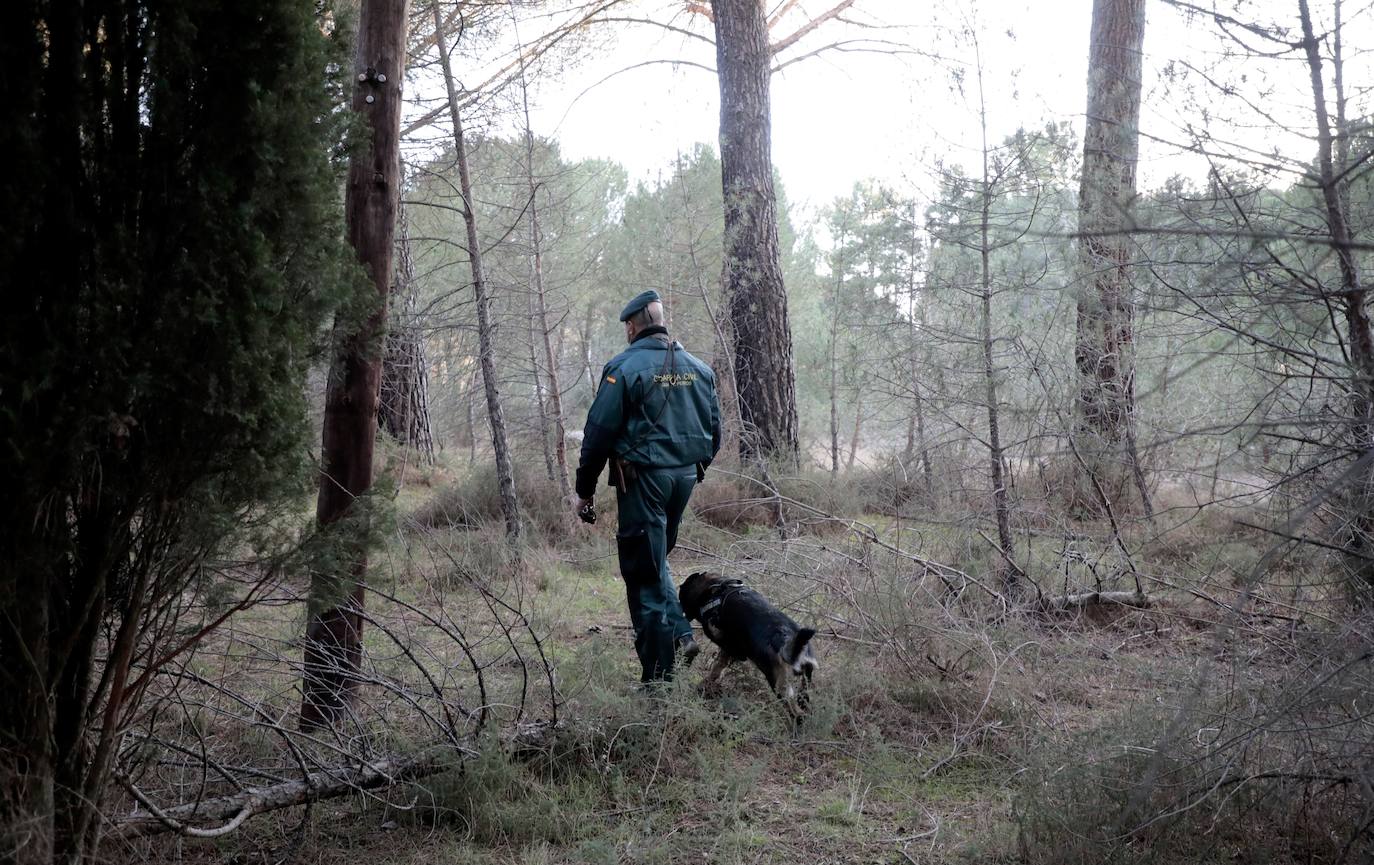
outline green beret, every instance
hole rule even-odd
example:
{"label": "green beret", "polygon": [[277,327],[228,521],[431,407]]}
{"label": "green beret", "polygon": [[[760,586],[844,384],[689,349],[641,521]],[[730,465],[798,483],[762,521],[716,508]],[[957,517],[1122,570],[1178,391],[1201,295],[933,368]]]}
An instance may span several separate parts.
{"label": "green beret", "polygon": [[660,295],[654,290],[647,290],[634,297],[622,310],[619,317],[620,322],[626,321],[632,316],[644,309],[647,305],[653,302],[660,301]]}

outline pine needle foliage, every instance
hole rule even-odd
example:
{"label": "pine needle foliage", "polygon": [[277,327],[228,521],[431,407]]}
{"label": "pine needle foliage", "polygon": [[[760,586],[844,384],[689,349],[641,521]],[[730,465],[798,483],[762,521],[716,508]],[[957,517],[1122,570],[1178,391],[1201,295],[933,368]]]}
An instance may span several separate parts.
{"label": "pine needle foliage", "polygon": [[342,240],[340,181],[345,139],[346,29],[330,5],[271,0],[93,0],[83,4],[31,1],[2,4],[0,30],[5,104],[0,141],[10,165],[0,176],[0,465],[7,487],[0,503],[0,755],[0,858],[23,862],[70,860],[91,855],[100,835],[97,809],[119,745],[119,726],[133,714],[140,672],[165,649],[166,609],[193,582],[207,557],[243,541],[246,529],[267,524],[310,485],[304,375],[326,347],[326,325],[337,309],[350,309],[360,281]]}

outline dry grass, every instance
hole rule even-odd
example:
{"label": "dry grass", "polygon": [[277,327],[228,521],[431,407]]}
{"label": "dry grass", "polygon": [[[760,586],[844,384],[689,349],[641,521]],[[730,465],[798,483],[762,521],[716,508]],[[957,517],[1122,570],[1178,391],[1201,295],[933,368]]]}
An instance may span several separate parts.
{"label": "dry grass", "polygon": [[[501,722],[509,722],[520,690],[539,691],[513,662],[513,644],[530,653],[529,639],[504,640],[491,626],[493,595],[518,609],[555,666],[559,712],[569,725],[548,752],[516,758],[488,747],[463,769],[385,795],[320,803],[302,824],[299,812],[262,818],[219,843],[164,839],[106,852],[125,861],[492,862],[926,862],[1253,861],[1272,851],[1275,861],[1330,861],[1353,818],[1352,784],[1331,792],[1295,784],[1213,801],[1164,827],[1135,830],[1151,812],[1172,807],[1182,786],[1216,780],[1220,756],[1184,749],[1218,714],[1260,725],[1263,694],[1291,694],[1293,664],[1332,651],[1328,632],[1288,590],[1288,617],[1275,612],[1278,583],[1247,589],[1237,584],[1239,550],[1255,547],[1254,537],[1213,513],[1130,538],[1155,604],[1149,609],[1103,609],[1053,619],[1007,613],[980,585],[990,580],[991,557],[969,552],[958,562],[977,583],[951,588],[903,553],[939,558],[982,546],[954,525],[910,516],[901,522],[860,509],[862,484],[828,488],[817,508],[863,515],[887,546],[831,520],[783,541],[738,484],[712,480],[699,491],[673,567],[680,573],[706,567],[745,577],[799,620],[817,626],[822,665],[812,715],[795,736],[754,669],[732,667],[718,700],[697,696],[698,671],[689,671],[663,701],[639,695],[622,585],[614,572],[613,521],[570,533],[550,521],[514,565],[502,549],[489,487],[479,478],[455,481],[422,505],[390,545],[377,570],[396,604],[374,595],[370,611],[410,641],[410,649],[460,702],[471,702],[472,671],[418,611],[445,615],[471,634]],[[288,647],[300,625],[297,609],[284,604],[249,611],[209,656],[268,705],[289,710],[293,673],[264,646]],[[201,720],[226,754],[290,769],[278,739],[225,717]],[[392,745],[423,742],[433,726],[415,721],[406,705],[374,687],[366,700]],[[1300,766],[1291,743],[1270,739],[1240,762],[1251,769]],[[373,629],[367,648],[378,670],[405,677],[397,647]],[[1061,578],[1059,538],[1030,538],[1030,558]],[[1337,689],[1309,698],[1309,719],[1324,718],[1343,692]],[[1303,558],[1273,578],[1287,590],[1316,564]],[[1296,796],[1309,803],[1280,825],[1273,816]],[[793,482],[789,497],[826,485],[821,479]],[[525,700],[531,716],[549,711],[545,696]],[[1136,747],[1159,751],[1153,761],[1128,758]],[[1356,630],[1342,644],[1348,656],[1363,637]],[[1208,825],[1222,819],[1235,821],[1219,836]],[[1166,771],[1173,785],[1143,782]],[[1245,613],[1226,607],[1249,598]]]}

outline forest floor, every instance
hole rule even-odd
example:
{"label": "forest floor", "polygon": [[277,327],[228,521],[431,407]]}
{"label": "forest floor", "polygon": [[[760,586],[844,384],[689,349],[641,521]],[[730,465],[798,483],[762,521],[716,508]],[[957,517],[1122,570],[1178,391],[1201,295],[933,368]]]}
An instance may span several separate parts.
{"label": "forest floor", "polygon": [[[609,519],[562,544],[531,543],[515,568],[503,556],[498,528],[476,519],[435,528],[429,485],[407,490],[400,500],[402,513],[421,514],[400,529],[376,567],[383,596],[465,626],[485,666],[493,729],[549,713],[549,680],[534,668],[531,644],[501,643],[493,596],[520,610],[552,666],[563,730],[543,753],[512,755],[490,739],[458,770],[384,792],[317,803],[304,821],[299,809],[258,818],[235,834],[211,841],[165,838],[110,853],[115,859],[263,863],[856,863],[1003,862],[1054,859],[1026,846],[1044,843],[1035,826],[1061,819],[1062,801],[1036,793],[1109,730],[1148,751],[1151,721],[1181,713],[1198,683],[1240,663],[1249,671],[1281,668],[1295,620],[1286,604],[1313,589],[1293,586],[1250,601],[1244,628],[1232,627],[1239,577],[1262,550],[1254,539],[1202,525],[1181,526],[1166,543],[1138,544],[1134,561],[1153,603],[1146,609],[1103,607],[1056,615],[1004,611],[992,595],[992,559],[974,526],[859,512],[858,520],[809,519],[786,541],[717,494],[703,497],[701,516],[689,518],[671,564],[679,578],[699,569],[742,576],[819,634],[814,645],[821,661],[808,719],[795,731],[755,668],[739,664],[727,670],[721,696],[704,698],[697,687],[716,650],[712,646],[661,698],[641,694]],[[1112,562],[1103,526],[1025,535],[1027,569],[1047,591],[1094,580],[1082,551],[1092,542],[1103,573]],[[284,605],[250,612],[230,641],[273,630],[287,647],[300,626],[300,610]],[[455,650],[430,644],[421,655],[450,672],[458,703],[472,696]],[[931,558],[958,568],[972,582],[952,587],[912,558]],[[395,657],[376,627],[368,635],[368,652]],[[1105,588],[1129,588],[1134,579],[1113,565]],[[1230,861],[1225,836],[1200,861]],[[509,575],[473,592],[474,574],[503,572]],[[290,697],[289,673],[262,692]],[[378,713],[403,714],[405,706],[377,699]],[[560,517],[546,512],[544,535],[557,535]]]}

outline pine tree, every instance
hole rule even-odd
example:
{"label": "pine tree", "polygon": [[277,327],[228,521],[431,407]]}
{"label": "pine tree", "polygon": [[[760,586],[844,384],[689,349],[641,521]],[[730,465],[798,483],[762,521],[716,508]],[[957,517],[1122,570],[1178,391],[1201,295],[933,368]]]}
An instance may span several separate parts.
{"label": "pine tree", "polygon": [[763,5],[755,0],[712,0],[721,105],[719,132],[725,217],[725,249],[724,282],[728,289],[730,318],[734,329],[734,366],[744,430],[739,440],[742,458],[776,457],[795,465],[800,452],[792,337],[780,259],[777,211],[771,160],[770,82],[772,53]]}
{"label": "pine tree", "polygon": [[1088,76],[1088,99],[1079,208],[1081,286],[1078,304],[1075,360],[1079,383],[1078,414],[1073,435],[1088,471],[1096,477],[1082,480],[1106,487],[1113,499],[1124,484],[1117,481],[1129,467],[1145,512],[1150,513],[1150,503],[1135,448],[1135,389],[1134,302],[1131,275],[1133,211],[1135,205],[1141,93],[1142,49],[1145,26],[1144,0],[1094,0],[1092,16]]}
{"label": "pine tree", "polygon": [[[400,174],[399,137],[407,13],[407,0],[368,0],[361,4],[351,106],[366,128],[365,145],[351,154],[345,201],[347,238],[373,285],[373,296],[365,303],[366,317],[360,322],[336,320],[337,353],[330,368],[325,401],[316,519],[321,529],[364,516],[354,504],[371,490],[382,370],[382,338],[391,285]],[[368,550],[367,533],[352,529],[335,534],[346,549],[335,562],[312,573],[309,619],[306,626],[301,727],[306,730],[342,720],[356,687],[361,648]]]}
{"label": "pine tree", "polygon": [[204,559],[242,536],[246,519],[271,519],[306,489],[304,376],[325,321],[355,282],[339,239],[338,173],[328,154],[338,149],[338,49],[332,10],[284,0],[107,0],[82,4],[43,2],[2,4],[0,28],[7,96],[0,141],[12,164],[0,184],[0,472],[8,482],[0,507],[0,743],[0,858],[22,863],[75,862],[94,856],[102,826],[98,811],[131,711],[165,647],[155,644],[148,618],[193,589]]}

